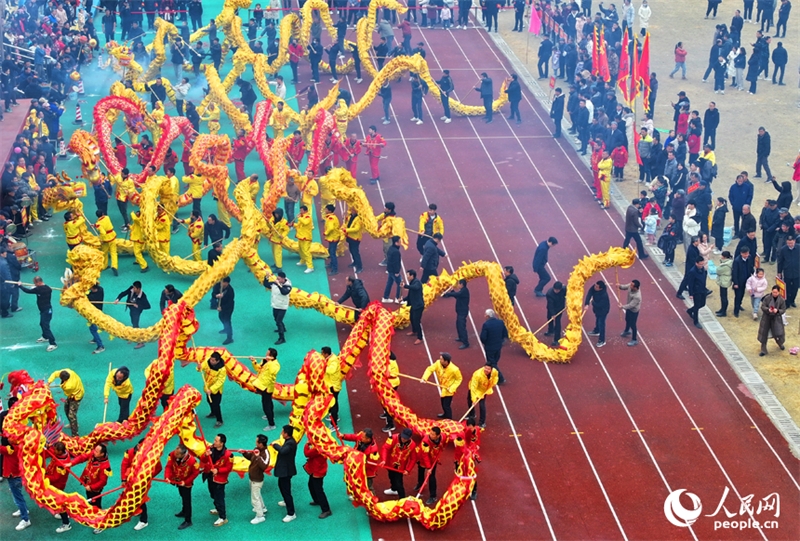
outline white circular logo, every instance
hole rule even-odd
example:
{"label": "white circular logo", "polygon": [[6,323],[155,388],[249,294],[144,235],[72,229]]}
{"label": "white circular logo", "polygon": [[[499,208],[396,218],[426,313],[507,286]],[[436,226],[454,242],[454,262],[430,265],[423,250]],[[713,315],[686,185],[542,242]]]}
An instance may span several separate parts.
{"label": "white circular logo", "polygon": [[[689,527],[698,519],[702,511],[702,504],[698,496],[683,489],[679,489],[670,493],[667,497],[664,504],[664,513],[668,521],[672,524],[678,527]],[[689,509],[684,508],[680,501],[680,496],[685,492],[692,502],[693,508]]]}

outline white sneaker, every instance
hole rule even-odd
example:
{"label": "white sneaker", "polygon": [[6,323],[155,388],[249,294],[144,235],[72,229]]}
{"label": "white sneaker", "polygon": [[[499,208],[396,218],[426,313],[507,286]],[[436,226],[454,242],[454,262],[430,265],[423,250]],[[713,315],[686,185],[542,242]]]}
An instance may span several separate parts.
{"label": "white sneaker", "polygon": [[103,530],[99,528],[95,528],[93,531],[94,534],[100,534],[104,531]]}
{"label": "white sneaker", "polygon": [[355,79],[355,81],[358,85],[359,84],[364,80],[362,78],[359,78]]}
{"label": "white sneaker", "polygon": [[219,512],[215,509],[212,509],[208,512],[213,515],[217,515],[218,513]]}
{"label": "white sneaker", "polygon": [[268,420],[268,417],[265,415],[263,415],[262,418],[262,420]]}
{"label": "white sneaker", "polygon": [[419,125],[423,124],[423,120],[419,120],[419,118],[416,122],[417,125]]}
{"label": "white sneaker", "polygon": [[36,342],[39,343],[47,342],[48,340],[45,338],[41,337],[37,339]]}
{"label": "white sneaker", "polygon": [[298,262],[297,261],[296,266],[302,266],[305,264],[302,262]]}
{"label": "white sneaker", "polygon": [[414,117],[410,119],[412,122],[416,122],[418,119],[415,117]]}
{"label": "white sneaker", "polygon": [[391,121],[389,120],[384,120],[382,123],[385,125],[387,125],[391,123]]}
{"label": "white sneaker", "polygon": [[56,529],[56,533],[63,533],[67,531],[71,530],[71,524],[63,524]]}
{"label": "white sneaker", "polygon": [[250,521],[251,524],[257,524],[261,523],[265,521],[265,517],[261,516],[257,516]]}
{"label": "white sneaker", "polygon": [[382,298],[381,301],[383,303],[388,303],[390,304],[394,302],[394,300],[389,298]]}
{"label": "white sneaker", "polygon": [[384,490],[384,494],[389,495],[398,495],[398,492],[390,488]]}
{"label": "white sneaker", "polygon": [[18,510],[17,510],[12,513],[13,518],[14,517],[19,517],[21,516],[21,512]]}
{"label": "white sneaker", "polygon": [[54,345],[49,345],[46,349],[47,352],[51,352],[57,349],[58,347],[57,345],[53,344]]}
{"label": "white sneaker", "polygon": [[722,252],[720,250],[716,249],[712,252],[716,255],[720,255]]}
{"label": "white sneaker", "polygon": [[314,272],[314,268],[308,268],[303,272],[307,274]]}
{"label": "white sneaker", "polygon": [[22,531],[32,525],[31,524],[30,520],[21,520],[15,529],[18,531]]}
{"label": "white sneaker", "polygon": [[444,116],[440,117],[440,120],[444,120],[443,121],[447,119],[448,118],[447,116]]}
{"label": "white sneaker", "polygon": [[339,82],[338,81],[337,79],[332,77],[331,79],[330,77],[330,81],[333,83]]}
{"label": "white sneaker", "polygon": [[147,527],[148,525],[148,523],[139,521],[135,527],[134,528],[135,531],[138,531],[143,529]]}
{"label": "white sneaker", "polygon": [[451,118],[446,118],[448,119],[444,120],[444,123],[449,123],[451,122]]}
{"label": "white sneaker", "polygon": [[229,521],[226,519],[218,518],[214,523],[213,525],[216,526],[221,526],[227,523]]}
{"label": "white sneaker", "polygon": [[285,507],[286,506],[285,501],[279,501],[277,505],[281,507]]}
{"label": "white sneaker", "polygon": [[62,519],[61,518],[61,514],[57,513],[52,515],[54,516],[53,517],[58,520]]}
{"label": "white sneaker", "polygon": [[265,431],[269,431],[277,429],[275,425],[267,425],[269,426],[266,426],[261,430]]}
{"label": "white sneaker", "polygon": [[282,519],[284,523],[287,523],[292,521],[296,519],[296,515],[287,515]]}

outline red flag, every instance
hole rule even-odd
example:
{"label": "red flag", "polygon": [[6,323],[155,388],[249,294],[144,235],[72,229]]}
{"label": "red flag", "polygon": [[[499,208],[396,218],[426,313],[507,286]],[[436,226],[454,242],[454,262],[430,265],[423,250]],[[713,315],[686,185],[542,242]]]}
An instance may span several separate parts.
{"label": "red flag", "polygon": [[597,27],[595,27],[593,35],[592,61],[592,75],[597,75],[599,72],[599,48]]}
{"label": "red flag", "polygon": [[610,71],[608,63],[607,51],[604,36],[604,30],[601,30],[600,38],[599,40],[600,46],[600,50],[598,54],[598,62],[599,60],[598,73],[604,82],[610,82]]}
{"label": "red flag", "polygon": [[628,106],[630,106],[629,93],[629,83],[628,79],[630,75],[630,58],[628,54],[629,44],[628,30],[626,27],[622,43],[622,48],[620,56],[620,60],[617,84],[622,94],[624,102]]}
{"label": "red flag", "polygon": [[631,49],[632,53],[632,65],[630,78],[629,105],[634,102],[639,94],[638,73],[639,73],[638,62],[638,56],[636,44],[636,37],[633,36]]}
{"label": "red flag", "polygon": [[650,113],[650,105],[649,101],[651,89],[650,86],[650,72],[649,65],[650,55],[649,51],[650,47],[649,31],[644,38],[641,56],[639,63],[638,76],[642,80],[644,113]]}
{"label": "red flag", "polygon": [[542,22],[540,18],[539,13],[534,6],[531,10],[531,15],[529,29],[529,33],[539,34],[540,30],[541,30]]}
{"label": "red flag", "polygon": [[638,145],[641,137],[639,132],[634,125],[633,130],[634,147],[637,164],[641,166],[643,163],[639,152]]}

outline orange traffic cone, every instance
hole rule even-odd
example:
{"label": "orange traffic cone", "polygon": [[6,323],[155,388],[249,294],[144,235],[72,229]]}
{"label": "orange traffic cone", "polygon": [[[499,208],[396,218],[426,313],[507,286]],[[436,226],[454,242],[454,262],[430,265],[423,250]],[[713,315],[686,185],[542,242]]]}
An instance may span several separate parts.
{"label": "orange traffic cone", "polygon": [[76,108],[75,119],[73,123],[74,124],[79,125],[83,125],[84,123],[82,119],[82,116],[80,103],[76,103]]}

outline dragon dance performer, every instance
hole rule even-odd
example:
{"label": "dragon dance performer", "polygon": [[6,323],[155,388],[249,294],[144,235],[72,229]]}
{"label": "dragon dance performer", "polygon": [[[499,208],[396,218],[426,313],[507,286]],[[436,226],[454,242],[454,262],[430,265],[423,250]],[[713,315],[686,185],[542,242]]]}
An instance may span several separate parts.
{"label": "dragon dance performer", "polygon": [[168,256],[170,255],[171,238],[171,233],[175,231],[171,229],[171,222],[173,221],[162,207],[158,207],[155,224],[156,230],[156,239],[159,244],[159,248],[164,254]]}
{"label": "dragon dance performer", "polygon": [[276,325],[276,332],[280,335],[275,344],[278,345],[285,343],[285,335],[286,329],[283,320],[289,305],[289,298],[292,287],[291,282],[286,278],[286,274],[282,271],[278,271],[275,275],[275,282],[269,281],[269,277],[265,277],[262,285],[266,288],[270,288],[271,292],[271,306],[273,310],[273,315]]}
{"label": "dragon dance performer", "polygon": [[[80,476],[80,481],[86,488],[86,496],[90,503],[98,508],[102,508],[102,497],[98,497],[102,492],[112,474],[112,470],[108,457],[107,448],[105,444],[100,443],[95,446],[91,452],[80,455],[73,460],[69,466],[73,466],[86,462],[84,470]],[[95,529],[94,533],[99,533],[103,530]]]}
{"label": "dragon dance performer", "polygon": [[65,221],[63,225],[66,240],[69,250],[71,250],[83,242],[83,232],[85,229],[85,219],[79,213],[68,211],[65,214]]}
{"label": "dragon dance performer", "polygon": [[343,441],[350,441],[355,442],[354,449],[366,455],[366,468],[367,485],[369,490],[374,493],[373,482],[379,468],[380,454],[378,445],[374,438],[373,432],[371,428],[366,428],[362,431],[354,434],[340,434],[339,438]]}
{"label": "dragon dance performer", "polygon": [[195,458],[181,442],[178,446],[169,456],[165,470],[165,479],[178,488],[182,503],[181,511],[174,516],[184,518],[183,522],[179,525],[178,530],[184,530],[192,525],[192,503],[191,496],[193,483],[200,472],[199,464]]}
{"label": "dragon dance performer", "polygon": [[276,105],[276,109],[272,111],[269,121],[269,126],[273,128],[273,139],[279,139],[284,137],[284,132],[289,126],[291,120],[288,111],[284,110],[284,101],[278,101]]}
{"label": "dragon dance performer", "polygon": [[[21,519],[15,529],[21,531],[27,528],[31,525],[28,508],[23,493],[23,486],[21,477],[22,473],[21,463],[19,451],[16,446],[9,442],[5,445],[0,445],[0,457],[2,457],[2,476],[8,480],[9,487],[18,510],[16,513]],[[13,405],[12,401],[17,402],[13,398],[9,400],[9,408]]]}
{"label": "dragon dance performer", "polygon": [[110,254],[110,267],[114,275],[118,277],[118,255],[116,243],[116,233],[110,218],[101,210],[97,210],[95,215],[99,218],[94,226],[98,232],[100,240],[100,247],[103,254],[103,265],[104,269],[108,268]]}
{"label": "dragon dance performer", "polygon": [[143,258],[144,242],[140,215],[140,211],[131,212],[131,218],[130,239],[133,243],[134,254],[136,262],[141,267],[141,273],[145,273],[149,271],[148,262]]}
{"label": "dragon dance performer", "polygon": [[[176,176],[176,171],[174,167],[164,167],[168,182],[162,183],[159,195],[160,202],[159,209],[163,207],[170,215],[175,216],[177,212],[180,193],[180,179]],[[178,226],[177,222],[173,222],[173,230],[176,230]]]}
{"label": "dragon dance performer", "polygon": [[314,209],[314,197],[320,193],[318,181],[310,175],[310,170],[306,172],[309,176],[307,181],[303,187],[302,192],[302,204],[306,206],[308,210]]}
{"label": "dragon dance performer", "polygon": [[354,268],[356,273],[362,273],[362,260],[360,254],[360,246],[363,235],[363,222],[357,211],[354,207],[349,207],[347,214],[342,223],[342,231],[347,243],[353,262],[348,267]]}
{"label": "dragon dance performer", "polygon": [[203,186],[205,179],[200,175],[193,172],[192,174],[182,177],[182,182],[188,185],[187,192],[192,198],[193,208],[199,215],[202,215],[202,208],[201,208],[203,193]]}
{"label": "dragon dance performer", "polygon": [[413,432],[410,428],[405,428],[398,434],[394,435],[389,439],[385,441],[381,450],[381,461],[379,465],[389,467],[388,474],[391,487],[383,491],[385,495],[397,495],[399,500],[405,498],[406,494],[403,482],[403,476],[411,471],[413,467],[416,454],[416,444],[412,439]]}
{"label": "dragon dance performer", "polygon": [[345,162],[346,166],[353,178],[357,180],[358,168],[358,156],[361,152],[361,142],[357,139],[357,135],[354,133],[344,142],[343,147],[346,153]]}
{"label": "dragon dance performer", "polygon": [[227,439],[225,434],[218,434],[215,438],[212,446],[207,449],[200,461],[204,481],[208,483],[209,493],[214,503],[214,508],[210,513],[218,516],[213,526],[222,526],[228,522],[227,518],[225,496],[225,486],[228,482],[228,478],[233,468],[232,452],[225,446]]}
{"label": "dragon dance performer", "polygon": [[261,398],[262,404],[262,409],[264,413],[262,419],[267,420],[269,424],[262,430],[266,431],[275,430],[273,395],[275,388],[277,377],[281,367],[278,361],[278,351],[274,348],[268,348],[267,353],[259,365],[255,357],[250,357],[251,363],[258,374],[253,384]]}
{"label": "dragon dance performer", "polygon": [[[257,174],[251,174],[248,179],[249,185],[249,192],[252,200],[255,204],[258,194],[260,190],[259,178]],[[269,183],[269,180],[266,181]]]}
{"label": "dragon dance performer", "polygon": [[[121,465],[121,477],[123,485],[129,484],[129,476],[131,467],[134,457],[139,450],[141,445],[144,440],[142,439],[133,447],[125,451]],[[148,511],[146,501],[148,498],[145,496],[140,506],[139,521],[133,529],[137,531],[144,529],[148,526]],[[152,476],[156,477],[162,470],[160,459],[156,464],[156,468]]]}
{"label": "dragon dance performer", "polygon": [[453,397],[462,381],[462,375],[460,369],[452,362],[450,353],[445,352],[441,352],[438,360],[428,367],[424,372],[421,379],[427,381],[434,372],[439,382],[441,395],[440,399],[443,410],[443,413],[437,414],[437,418],[452,419],[452,410],[451,405]]}
{"label": "dragon dance performer", "polygon": [[417,448],[417,454],[418,476],[417,484],[411,492],[418,493],[423,489],[427,471],[430,470],[428,477],[428,484],[430,497],[425,503],[429,506],[435,504],[437,497],[437,491],[436,470],[439,463],[439,457],[447,442],[441,437],[441,429],[434,425],[423,438]]}
{"label": "dragon dance performer", "polygon": [[188,224],[188,229],[187,233],[192,243],[192,256],[195,261],[202,261],[202,246],[204,235],[204,223],[199,212],[193,209],[190,219],[180,220],[181,223]]}
{"label": "dragon dance performer", "polygon": [[[227,226],[228,229],[230,229],[232,225],[230,215],[227,210],[222,200],[217,197],[213,197],[216,202],[218,219]],[[224,189],[227,194],[230,186],[230,178],[225,178]]]}
{"label": "dragon dance performer", "polygon": [[65,413],[69,421],[70,430],[73,437],[78,437],[78,426],[77,413],[85,393],[84,387],[81,379],[76,372],[69,369],[61,369],[53,372],[48,379],[48,384],[51,384],[58,377],[60,381],[60,386],[66,397],[64,408]]}
{"label": "dragon dance performer", "polygon": [[481,428],[485,428],[486,414],[485,400],[488,395],[493,394],[494,387],[498,384],[499,376],[498,370],[488,363],[474,372],[469,382],[469,388],[467,398],[467,407],[471,408],[468,414],[468,418],[475,418],[475,411],[473,404],[477,401],[480,412],[480,418],[479,423]]}
{"label": "dragon dance performer", "polygon": [[365,153],[369,156],[370,169],[371,173],[370,180],[370,184],[376,184],[380,179],[379,163],[382,150],[386,145],[386,141],[377,131],[377,127],[373,125],[369,127],[368,134],[365,139],[364,144],[366,148]]}
{"label": "dragon dance performer", "polygon": [[[396,207],[394,203],[390,201],[384,202],[384,210],[382,213],[374,216],[378,223],[378,227],[382,228],[384,222],[388,222],[390,225],[389,229],[393,231],[393,222],[396,217]],[[393,237],[383,238],[383,247],[384,259],[378,264],[381,266],[387,266],[387,252],[394,242]]]}
{"label": "dragon dance performer", "polygon": [[311,505],[319,506],[322,512],[317,518],[324,519],[332,515],[327,497],[324,491],[323,482],[328,470],[328,459],[318,451],[310,442],[306,442],[304,449],[304,454],[306,458],[306,463],[303,467],[309,476],[308,487],[312,500]]}
{"label": "dragon dance performer", "polygon": [[289,147],[287,151],[291,165],[293,169],[300,170],[301,164],[305,154],[305,143],[302,137],[302,134],[300,130],[295,130]]}
{"label": "dragon dance performer", "polygon": [[602,158],[598,164],[598,177],[602,194],[601,208],[605,209],[610,207],[610,185],[612,172],[613,162],[609,155],[608,150],[603,149],[602,154]]}
{"label": "dragon dance performer", "polygon": [[116,186],[116,192],[115,196],[117,201],[117,205],[121,216],[124,222],[123,231],[127,231],[129,226],[129,215],[127,210],[128,202],[136,193],[135,186],[133,180],[129,178],[129,169],[123,168],[120,173],[110,175],[111,183]]}
{"label": "dragon dance performer", "polygon": [[[459,464],[464,452],[465,446],[471,446],[474,450],[474,458],[477,465],[481,460],[479,452],[481,429],[476,427],[474,417],[466,419],[464,432],[457,437],[454,442],[455,448],[454,462],[456,475],[462,475]],[[477,500],[477,480],[471,494],[471,500]]]}
{"label": "dragon dance performer", "polygon": [[341,370],[341,362],[338,356],[333,354],[330,347],[325,346],[321,348],[321,353],[326,362],[326,371],[324,375],[324,383],[334,397],[335,401],[334,405],[330,408],[330,414],[332,422],[338,426],[339,422],[339,394],[342,388],[342,383],[344,376]]}
{"label": "dragon dance performer", "polygon": [[[172,370],[165,383],[160,398],[160,403],[165,411],[174,393],[175,382],[174,379],[174,370]],[[146,379],[150,376],[151,369],[157,361],[154,361],[145,368],[144,374]]]}
{"label": "dragon dance performer", "polygon": [[223,422],[221,407],[222,394],[227,373],[225,366],[220,354],[216,351],[212,353],[207,361],[203,362],[199,369],[202,373],[204,384],[204,389],[210,408],[210,413],[205,417],[210,418],[216,418],[215,428],[222,426]]}
{"label": "dragon dance performer", "polygon": [[325,208],[325,213],[324,238],[328,243],[328,251],[330,262],[330,266],[329,275],[333,276],[338,274],[338,258],[336,253],[339,243],[342,238],[341,226],[338,218],[335,213],[335,205],[329,203]]}
{"label": "dragon dance performer", "polygon": [[419,225],[418,230],[420,234],[417,236],[416,246],[421,256],[424,254],[424,247],[427,241],[432,238],[434,234],[438,233],[444,236],[444,226],[442,218],[437,213],[438,206],[434,203],[430,203],[427,211],[422,213],[419,219]]}
{"label": "dragon dance performer", "polygon": [[[66,485],[69,478],[69,465],[71,458],[64,443],[59,441],[52,446],[49,452],[50,458],[45,471],[45,476],[51,487],[65,492]],[[65,510],[54,515],[56,518],[61,520],[61,525],[56,529],[56,533],[63,533],[72,529],[69,517]]]}
{"label": "dragon dance performer", "polygon": [[300,212],[294,225],[296,236],[298,243],[298,250],[300,257],[300,261],[296,264],[299,266],[306,265],[305,273],[310,273],[314,271],[313,261],[310,251],[314,226],[312,218],[309,212],[309,207],[305,204],[300,207]]}
{"label": "dragon dance performer", "polygon": [[289,226],[284,216],[283,209],[277,208],[272,212],[272,218],[269,225],[268,238],[271,244],[275,267],[275,271],[282,271],[282,258],[283,254],[282,239],[288,234]]}
{"label": "dragon dance performer", "polygon": [[273,474],[278,480],[278,486],[283,499],[278,505],[286,508],[286,515],[282,520],[286,523],[296,520],[296,516],[293,497],[291,490],[291,478],[297,474],[295,463],[295,459],[297,450],[297,443],[293,436],[294,430],[293,426],[288,424],[283,426],[281,434],[284,443],[274,442],[270,446],[278,452]]}
{"label": "dragon dance performer", "polygon": [[133,392],[133,386],[130,380],[130,370],[126,367],[122,365],[119,369],[110,371],[105,383],[104,392],[104,403],[108,404],[108,398],[112,388],[118,397],[118,402],[120,410],[117,422],[121,423],[129,417],[130,405],[131,399]]}
{"label": "dragon dance performer", "polygon": [[[388,377],[389,383],[396,392],[399,388],[401,381],[399,375],[399,368],[395,354],[390,352],[388,371]],[[381,431],[391,434],[391,432],[395,430],[395,423],[388,410],[384,407],[384,411],[380,417],[386,420],[386,425]]]}
{"label": "dragon dance performer", "polygon": [[246,135],[246,131],[240,128],[237,132],[237,137],[233,140],[232,160],[235,166],[235,171],[237,182],[243,180],[246,176],[244,169],[244,163],[247,156],[253,149],[255,146],[254,140]]}
{"label": "dragon dance performer", "polygon": [[[146,295],[143,290],[141,282],[137,280],[133,282],[131,287],[124,290],[117,296],[114,302],[116,305],[125,296],[126,307],[129,311],[131,320],[131,326],[134,328],[139,328],[140,318],[143,311],[152,308]],[[133,349],[140,349],[144,347],[144,342],[138,342]]]}
{"label": "dragon dance performer", "polygon": [[214,102],[210,102],[203,113],[200,117],[200,120],[208,122],[207,126],[210,134],[214,135],[218,134],[220,127],[220,111]]}

